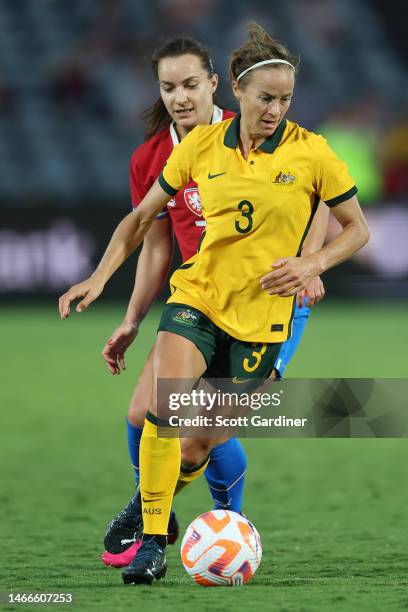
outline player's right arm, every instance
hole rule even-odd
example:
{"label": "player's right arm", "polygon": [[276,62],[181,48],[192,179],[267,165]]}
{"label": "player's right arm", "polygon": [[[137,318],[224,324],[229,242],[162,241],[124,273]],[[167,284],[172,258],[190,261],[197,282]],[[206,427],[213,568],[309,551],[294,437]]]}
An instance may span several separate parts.
{"label": "player's right arm", "polygon": [[76,312],[81,312],[89,306],[102,292],[105,285],[112,275],[139,245],[154,221],[156,216],[164,207],[169,200],[169,196],[160,185],[158,181],[156,181],[137,209],[124,217],[115,230],[104,254],[96,269],[89,278],[73,286],[59,298],[59,310],[61,318],[65,320],[69,315],[71,302],[79,298],[83,298],[76,307]]}
{"label": "player's right arm", "polygon": [[173,238],[170,220],[168,216],[155,220],[144,238],[143,247],[138,259],[134,289],[129,302],[125,318],[115,330],[106,343],[102,351],[102,356],[112,374],[120,374],[121,370],[126,369],[125,358],[125,352],[136,336],[141,322],[160,293],[163,287],[169,271],[173,252]]}
{"label": "player's right arm", "polygon": [[[319,204],[309,231],[304,242],[302,249],[302,256],[307,256],[316,252],[322,248],[326,238],[330,211],[323,201]],[[305,288],[297,294],[297,303],[300,308],[306,304],[305,299],[307,297],[307,305],[310,307],[321,300],[325,294],[324,286],[320,276],[316,276]]]}

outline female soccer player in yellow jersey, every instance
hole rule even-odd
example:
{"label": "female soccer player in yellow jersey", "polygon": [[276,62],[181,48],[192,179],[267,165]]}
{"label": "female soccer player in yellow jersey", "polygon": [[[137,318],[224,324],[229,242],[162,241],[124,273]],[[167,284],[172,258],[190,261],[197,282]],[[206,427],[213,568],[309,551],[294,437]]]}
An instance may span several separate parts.
{"label": "female soccer player in yellow jersey", "polygon": [[[188,37],[180,36],[169,40],[152,55],[153,71],[159,83],[160,97],[146,115],[146,141],[133,152],[130,165],[130,181],[132,205],[136,209],[161,172],[174,147],[197,125],[214,123],[236,116],[232,112],[214,105],[214,91],[217,85],[217,76],[214,72],[208,48]],[[160,212],[145,237],[139,259],[134,290],[127,311],[125,319],[108,340],[102,354],[112,374],[119,374],[124,367],[124,353],[137,334],[138,326],[161,289],[171,261],[173,232],[177,239],[183,262],[191,258],[197,251],[205,225],[196,184],[190,181],[167,205],[166,210]],[[246,457],[244,449],[236,438],[220,439],[220,443],[213,447],[214,440],[206,450],[202,440],[182,438],[181,443],[182,458],[180,475],[189,483],[191,468],[203,464],[204,472],[215,507],[241,512],[246,470]],[[101,559],[105,564],[123,568],[131,563],[141,544],[140,534],[143,528],[140,492],[138,487],[127,504],[109,523],[104,538],[105,549]],[[140,473],[139,450],[145,416],[150,407],[153,355],[152,349],[146,362],[129,406],[127,425],[128,449],[138,486]],[[308,305],[296,306],[291,338],[284,344],[274,365],[278,376],[282,376],[299,342],[308,319],[311,305],[322,297],[323,287],[318,276],[307,288]],[[321,204],[301,253],[311,252],[320,249],[326,235],[328,208]],[[174,543],[179,532],[174,512],[171,512],[168,530],[168,543]]]}
{"label": "female soccer player in yellow jersey", "polygon": [[[196,126],[174,150],[160,176],[135,212],[125,217],[116,229],[101,261],[90,278],[76,285],[60,298],[61,318],[68,316],[71,301],[83,297],[76,309],[80,312],[99,296],[109,278],[137,246],[166,202],[192,178],[198,185],[207,226],[200,251],[174,273],[170,281],[173,291],[160,322],[153,366],[155,379],[170,378],[175,380],[175,392],[186,387],[182,379],[198,380],[205,372],[222,377],[267,378],[282,343],[290,336],[295,296],[317,275],[347,259],[368,241],[368,229],[356,197],[356,188],[344,163],[339,160],[323,138],[285,119],[293,93],[297,63],[283,44],[275,42],[258,24],[249,27],[249,39],[231,56],[230,71],[233,92],[239,103],[241,113],[235,118],[211,126]],[[168,520],[180,468],[180,443],[178,438],[164,438],[157,435],[158,414],[163,414],[155,392],[145,423],[141,440],[141,484],[144,530],[143,543],[132,564],[122,573],[125,583],[149,583],[166,574],[165,546]],[[343,228],[336,238],[314,254],[298,257],[320,198],[328,205]],[[265,270],[265,260],[273,260],[272,271]]]}

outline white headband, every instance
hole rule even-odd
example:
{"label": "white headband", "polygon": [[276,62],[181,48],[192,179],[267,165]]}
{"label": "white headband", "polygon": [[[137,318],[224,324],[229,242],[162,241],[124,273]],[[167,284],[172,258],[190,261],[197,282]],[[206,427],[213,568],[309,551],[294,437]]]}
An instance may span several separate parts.
{"label": "white headband", "polygon": [[236,79],[237,82],[247,73],[251,70],[252,70],[261,66],[269,64],[285,64],[289,66],[295,71],[295,67],[289,62],[285,60],[281,59],[269,59],[271,60],[267,60],[259,62],[248,68],[239,74]]}

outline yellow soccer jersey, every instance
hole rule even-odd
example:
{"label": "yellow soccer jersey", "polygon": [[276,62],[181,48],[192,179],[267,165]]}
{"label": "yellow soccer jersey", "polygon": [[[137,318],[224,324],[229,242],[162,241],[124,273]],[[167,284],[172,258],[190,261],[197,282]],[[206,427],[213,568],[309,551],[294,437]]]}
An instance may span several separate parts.
{"label": "yellow soccer jersey", "polygon": [[357,191],[344,163],[339,160],[323,138],[285,119],[272,135],[245,160],[238,145],[240,116],[233,119],[209,126],[197,126],[174,149],[159,179],[161,186],[172,197],[192,179],[198,184],[204,218],[207,224],[199,252],[173,274],[170,282],[174,292],[168,301],[190,305],[200,310],[222,329],[238,340],[268,343],[285,341],[290,335],[295,300],[267,294],[260,286],[260,278],[271,270],[271,264],[278,258],[298,255],[320,199],[332,207],[352,197]]}

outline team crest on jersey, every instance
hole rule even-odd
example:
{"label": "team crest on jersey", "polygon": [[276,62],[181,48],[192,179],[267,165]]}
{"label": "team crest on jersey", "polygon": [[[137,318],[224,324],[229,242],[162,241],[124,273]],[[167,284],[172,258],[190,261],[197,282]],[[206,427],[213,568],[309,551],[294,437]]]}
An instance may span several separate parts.
{"label": "team crest on jersey", "polygon": [[194,326],[198,318],[191,310],[187,309],[188,310],[182,310],[177,312],[177,314],[172,317],[174,321],[190,326]]}
{"label": "team crest on jersey", "polygon": [[184,194],[184,198],[187,206],[191,212],[200,217],[202,216],[202,209],[201,202],[197,187],[194,187],[185,189]]}
{"label": "team crest on jersey", "polygon": [[273,183],[287,186],[294,185],[296,178],[291,172],[287,172],[281,171],[274,177]]}

